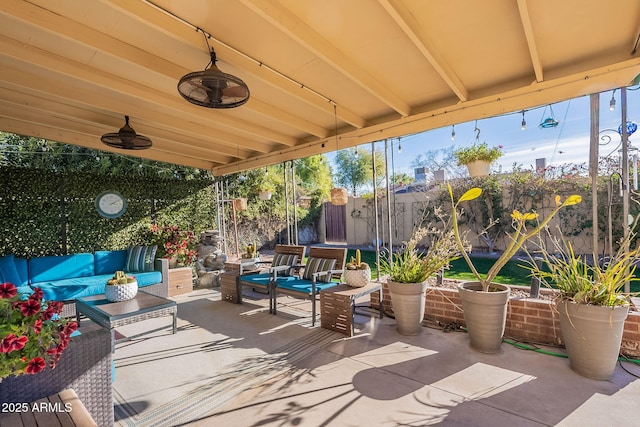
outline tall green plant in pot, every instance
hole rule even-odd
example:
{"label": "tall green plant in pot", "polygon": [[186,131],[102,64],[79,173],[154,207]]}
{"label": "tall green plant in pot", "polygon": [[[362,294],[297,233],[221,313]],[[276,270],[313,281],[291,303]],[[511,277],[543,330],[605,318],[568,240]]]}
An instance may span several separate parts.
{"label": "tall green plant in pot", "polygon": [[576,254],[571,243],[561,238],[551,239],[552,249],[548,250],[541,238],[539,252],[543,260],[540,264],[532,257],[527,265],[534,276],[538,277],[544,285],[558,289],[556,303],[562,336],[568,356],[571,369],[583,376],[599,380],[608,380],[613,376],[619,355],[625,321],[629,311],[631,294],[624,294],[623,289],[625,284],[638,280],[634,274],[637,263],[640,259],[640,248],[628,250],[635,233],[629,233],[620,243],[619,249],[610,258],[598,261],[597,256],[592,256],[591,260]]}
{"label": "tall green plant in pot", "polygon": [[457,245],[470,269],[478,281],[465,282],[461,283],[458,288],[463,307],[465,322],[470,339],[471,347],[478,351],[486,353],[495,353],[500,350],[506,322],[507,307],[510,294],[510,288],[502,284],[493,283],[494,278],[506,264],[520,249],[527,240],[537,235],[563,207],[574,205],[581,202],[581,197],[577,195],[571,195],[563,203],[558,195],[555,200],[555,207],[544,220],[538,221],[535,227],[527,228],[527,222],[538,220],[538,214],[534,212],[524,213],[514,210],[511,215],[514,232],[509,237],[509,242],[505,250],[485,275],[480,274],[475,267],[463,243],[458,225],[459,209],[461,203],[474,200],[482,194],[482,188],[473,188],[467,191],[456,201],[450,184],[448,189],[452,205],[452,225]]}
{"label": "tall green plant in pot", "polygon": [[[451,229],[443,231],[432,230],[422,227],[415,230],[401,251],[397,253],[392,253],[387,257],[381,259],[379,266],[382,274],[388,275],[387,282],[391,298],[391,302],[396,321],[397,331],[402,335],[416,335],[420,333],[424,316],[427,279],[435,273],[448,266],[449,262],[458,258],[460,254],[455,242],[455,237]],[[436,235],[426,252],[421,252],[417,247],[418,243],[430,233]]]}

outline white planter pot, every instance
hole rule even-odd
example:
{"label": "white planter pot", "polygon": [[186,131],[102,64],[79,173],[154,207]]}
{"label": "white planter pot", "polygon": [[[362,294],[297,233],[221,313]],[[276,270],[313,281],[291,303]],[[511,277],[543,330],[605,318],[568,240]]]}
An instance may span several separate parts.
{"label": "white planter pot", "polygon": [[371,269],[366,269],[364,270],[344,270],[344,278],[347,285],[354,287],[364,287],[370,282],[371,278]]}
{"label": "white planter pot", "polygon": [[268,191],[260,191],[259,196],[260,199],[263,200],[270,200],[272,197],[272,192]]}
{"label": "white planter pot", "polygon": [[505,285],[492,283],[490,287],[499,289],[497,291],[483,292],[481,282],[464,282],[459,285],[458,290],[462,303],[466,327],[470,338],[470,344],[473,349],[483,353],[497,353],[500,349],[505,328],[507,309],[510,293],[509,287]]}
{"label": "white planter pot", "polygon": [[402,283],[387,281],[391,298],[391,302],[396,322],[397,331],[402,335],[406,335],[410,336],[417,335],[422,331],[422,322],[424,317],[425,305],[425,298],[427,282],[417,283]]}
{"label": "white planter pot", "polygon": [[612,307],[582,304],[563,300],[557,303],[560,320],[560,325],[571,369],[583,376],[598,380],[608,380],[612,377],[616,367],[621,344],[625,320],[628,314],[629,305]]}
{"label": "white planter pot", "polygon": [[113,285],[106,285],[105,294],[108,301],[112,302],[116,302],[128,300],[133,298],[137,295],[138,287],[137,281],[125,284]]}
{"label": "white planter pot", "polygon": [[489,174],[490,163],[482,160],[478,160],[469,163],[466,165],[468,169],[469,173],[471,177],[485,176]]}

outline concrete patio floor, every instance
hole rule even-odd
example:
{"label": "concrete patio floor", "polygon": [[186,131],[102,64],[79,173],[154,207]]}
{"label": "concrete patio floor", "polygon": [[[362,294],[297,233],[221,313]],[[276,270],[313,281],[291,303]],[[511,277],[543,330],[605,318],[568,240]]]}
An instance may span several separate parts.
{"label": "concrete patio floor", "polygon": [[256,294],[246,298],[243,306],[221,301],[219,290],[203,289],[173,298],[178,302],[178,334],[170,334],[169,318],[154,319],[124,327],[117,331],[127,336],[166,325],[166,329],[118,345],[115,353],[116,375],[114,387],[117,426],[413,426],[436,425],[467,426],[601,426],[640,425],[636,411],[640,395],[640,367],[628,362],[619,365],[611,382],[591,380],[572,372],[567,359],[546,353],[561,354],[563,349],[545,347],[536,352],[504,343],[499,354],[482,354],[471,350],[465,332],[446,332],[426,326],[419,336],[409,337],[398,335],[392,318],[379,319],[374,316],[358,315],[359,329],[352,339],[310,324],[309,303],[286,297],[278,299],[283,305],[276,316],[269,314],[266,297]]}

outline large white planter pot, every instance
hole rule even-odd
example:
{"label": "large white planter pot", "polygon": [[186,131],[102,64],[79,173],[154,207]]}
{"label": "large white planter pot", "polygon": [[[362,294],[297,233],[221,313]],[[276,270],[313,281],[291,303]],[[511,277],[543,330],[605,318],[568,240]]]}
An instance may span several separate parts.
{"label": "large white planter pot", "polygon": [[392,306],[396,322],[396,327],[399,334],[409,336],[418,335],[422,330],[422,322],[424,317],[425,305],[425,299],[427,282],[417,283],[402,283],[387,281],[390,294]]}
{"label": "large white planter pot", "polygon": [[580,304],[570,301],[561,300],[557,305],[560,319],[560,325],[571,369],[583,376],[598,380],[608,380],[612,377],[616,367],[622,339],[625,320],[628,314],[629,305],[613,307]]}
{"label": "large white planter pot", "polygon": [[105,291],[105,295],[107,299],[111,302],[116,302],[128,300],[133,298],[137,295],[138,287],[137,281],[129,283],[125,284],[113,285],[107,285]]}
{"label": "large white planter pot", "polygon": [[485,176],[489,174],[490,164],[489,162],[481,160],[477,160],[472,162],[471,162],[466,165],[468,169],[469,173],[471,177]]}
{"label": "large white planter pot", "polygon": [[481,282],[464,282],[457,286],[462,303],[465,322],[472,348],[483,353],[497,353],[500,349],[505,328],[507,309],[511,289],[505,285],[492,283],[490,287],[496,291],[483,292]]}

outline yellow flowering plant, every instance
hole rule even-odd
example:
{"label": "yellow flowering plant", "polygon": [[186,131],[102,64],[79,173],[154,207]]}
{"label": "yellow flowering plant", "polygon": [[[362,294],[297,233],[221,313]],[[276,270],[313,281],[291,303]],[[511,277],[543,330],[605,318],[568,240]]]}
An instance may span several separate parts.
{"label": "yellow flowering plant", "polygon": [[516,254],[527,240],[537,235],[563,207],[574,205],[581,202],[582,197],[578,195],[572,195],[563,201],[559,195],[555,197],[555,207],[549,215],[532,229],[528,229],[526,225],[528,221],[538,220],[539,216],[534,212],[521,213],[520,211],[514,209],[511,216],[514,233],[510,236],[510,241],[502,254],[492,266],[484,277],[477,271],[470,257],[460,236],[460,232],[458,224],[458,208],[461,203],[470,201],[479,197],[482,193],[482,189],[475,187],[467,191],[456,201],[454,198],[452,187],[448,184],[448,189],[452,205],[452,224],[455,238],[458,248],[473,274],[482,285],[482,290],[485,292],[491,291],[491,284],[493,280],[510,259]]}

